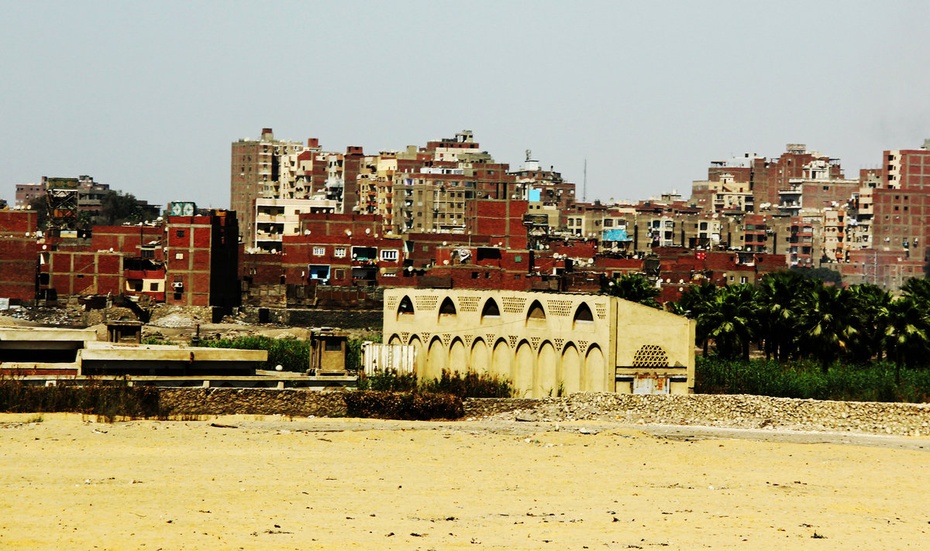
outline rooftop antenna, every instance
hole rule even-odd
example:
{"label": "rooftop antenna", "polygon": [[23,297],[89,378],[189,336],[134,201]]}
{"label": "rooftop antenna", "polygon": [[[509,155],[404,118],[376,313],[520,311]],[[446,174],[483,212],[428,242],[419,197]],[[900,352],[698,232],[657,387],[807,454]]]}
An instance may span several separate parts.
{"label": "rooftop antenna", "polygon": [[584,161],[583,176],[583,202],[586,202],[587,176],[587,161],[585,157]]}

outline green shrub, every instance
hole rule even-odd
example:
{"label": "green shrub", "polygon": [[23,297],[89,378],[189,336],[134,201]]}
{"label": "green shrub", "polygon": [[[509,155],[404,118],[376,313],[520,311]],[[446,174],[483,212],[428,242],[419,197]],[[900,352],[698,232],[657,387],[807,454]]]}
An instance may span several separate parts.
{"label": "green shrub", "polygon": [[440,392],[453,394],[462,398],[508,398],[514,396],[514,389],[512,384],[509,380],[492,374],[469,371],[462,375],[458,371],[452,372],[443,369],[440,378],[424,381],[421,386],[423,390],[431,392]]}
{"label": "green shrub", "polygon": [[851,365],[833,364],[825,373],[817,362],[798,361],[782,364],[773,360],[728,361],[713,356],[696,358],[696,392],[715,394],[748,394],[807,399],[890,402],[898,401],[911,402],[926,402],[930,396],[930,370],[902,369],[900,383],[895,383],[895,367],[887,362],[878,362],[865,365]]}
{"label": "green shrub", "polygon": [[55,385],[44,386],[24,384],[21,379],[0,378],[0,411],[17,413],[60,412],[68,412],[95,415],[111,422],[118,417],[133,418],[142,418],[165,417],[160,405],[160,397],[158,389],[152,386],[132,386],[124,379],[105,381],[95,379],[60,381]]}
{"label": "green shrub", "polygon": [[256,350],[264,350],[268,352],[268,360],[260,365],[260,369],[274,370],[277,365],[281,365],[284,371],[304,372],[309,369],[310,349],[310,341],[293,338],[276,339],[264,336],[250,335],[226,339],[227,338],[201,341],[200,346],[206,347]]}
{"label": "green shrub", "polygon": [[486,373],[466,372],[464,375],[457,371],[453,372],[444,369],[439,379],[418,380],[414,374],[408,373],[399,373],[395,370],[378,370],[373,375],[360,374],[358,384],[358,390],[372,390],[398,392],[423,392],[446,393],[455,395],[462,399],[469,398],[508,398],[514,396],[514,388],[509,379]]}
{"label": "green shrub", "polygon": [[358,385],[358,390],[367,390],[397,392],[412,392],[417,390],[417,378],[411,373],[399,373],[395,370],[378,370],[371,375],[367,375],[363,372],[359,374]]}

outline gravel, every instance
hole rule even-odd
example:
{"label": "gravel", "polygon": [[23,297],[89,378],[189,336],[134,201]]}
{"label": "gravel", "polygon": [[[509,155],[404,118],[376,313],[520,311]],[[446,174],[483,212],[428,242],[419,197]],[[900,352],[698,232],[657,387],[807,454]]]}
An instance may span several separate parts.
{"label": "gravel", "polygon": [[466,415],[503,421],[542,422],[613,421],[628,424],[658,424],[725,428],[858,433],[903,436],[930,436],[930,404],[917,404],[807,400],[744,395],[630,395],[607,393],[584,393],[561,398],[546,398],[538,400],[499,400],[494,403],[470,399],[466,405]]}

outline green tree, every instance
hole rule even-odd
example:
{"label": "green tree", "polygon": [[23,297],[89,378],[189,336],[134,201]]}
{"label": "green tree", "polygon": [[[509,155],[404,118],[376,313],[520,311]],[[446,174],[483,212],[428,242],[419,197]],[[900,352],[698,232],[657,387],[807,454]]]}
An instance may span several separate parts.
{"label": "green tree", "polygon": [[930,305],[930,279],[912,277],[907,279],[902,285],[900,290],[903,297],[911,299],[922,305]]}
{"label": "green tree", "polygon": [[698,316],[697,324],[704,327],[700,330],[713,340],[718,355],[725,359],[735,359],[742,358],[748,360],[750,347],[758,331],[757,310],[753,288],[747,284],[725,286],[715,295],[712,303],[706,312]]}
{"label": "green tree", "polygon": [[696,344],[702,346],[704,355],[708,355],[709,342],[706,324],[701,322],[706,318],[707,313],[711,310],[720,288],[705,279],[700,285],[691,285],[684,293],[677,304],[679,313],[697,321],[696,326]]}
{"label": "green tree", "polygon": [[930,335],[930,317],[925,306],[911,296],[906,296],[893,300],[889,305],[888,321],[884,331],[884,345],[889,358],[893,360],[895,365],[895,377],[896,383],[900,383],[900,373],[903,366],[908,365],[914,365],[925,358],[928,351],[928,335]]}
{"label": "green tree", "polygon": [[800,342],[803,353],[818,360],[825,373],[829,365],[841,357],[849,355],[849,348],[858,331],[851,322],[851,311],[848,305],[848,298],[845,291],[837,286],[820,284],[812,287],[810,292],[804,294],[802,298],[802,308],[800,320],[802,331]]}
{"label": "green tree", "polygon": [[656,299],[660,292],[654,283],[641,274],[626,274],[608,281],[602,288],[603,291],[610,295],[656,308],[662,308]]}
{"label": "green tree", "polygon": [[851,286],[846,290],[852,312],[850,323],[856,328],[856,337],[851,344],[851,355],[856,358],[881,360],[883,355],[883,337],[889,316],[889,308],[892,298],[890,293],[873,284],[861,284]]}
{"label": "green tree", "polygon": [[811,289],[813,283],[792,271],[784,270],[764,275],[759,282],[757,297],[759,310],[760,333],[767,359],[774,357],[784,363],[796,352],[798,335],[797,324],[799,313],[799,298]]}

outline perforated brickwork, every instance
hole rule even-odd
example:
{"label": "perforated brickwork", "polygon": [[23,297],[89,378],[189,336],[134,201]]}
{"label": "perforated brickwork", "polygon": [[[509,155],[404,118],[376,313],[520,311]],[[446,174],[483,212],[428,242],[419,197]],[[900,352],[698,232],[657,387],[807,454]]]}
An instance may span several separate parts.
{"label": "perforated brickwork", "polygon": [[442,341],[445,346],[448,346],[451,339],[451,334],[447,333],[445,333],[441,335],[441,337]]}
{"label": "perforated brickwork", "polygon": [[496,335],[489,333],[485,335],[487,345],[492,347],[496,345]]}
{"label": "perforated brickwork", "polygon": [[578,344],[578,345],[580,353],[584,354],[586,352],[589,342],[590,341],[580,340],[579,339]]}
{"label": "perforated brickwork", "polygon": [[434,296],[426,295],[417,295],[416,298],[416,308],[419,310],[423,310],[430,311],[435,310],[438,301],[438,297]]}
{"label": "perforated brickwork", "polygon": [[599,319],[606,319],[607,315],[607,305],[603,303],[595,303],[598,320]]}
{"label": "perforated brickwork", "polygon": [[561,351],[565,342],[565,339],[559,338],[555,338],[554,341],[555,346],[557,350]]}
{"label": "perforated brickwork", "polygon": [[513,335],[509,335],[507,338],[511,349],[515,349],[518,339],[518,337]]}
{"label": "perforated brickwork", "polygon": [[660,345],[644,345],[634,354],[633,367],[668,367],[668,354]]}
{"label": "perforated brickwork", "polygon": [[396,296],[388,296],[386,302],[386,309],[389,311],[393,311],[396,309],[399,298]]}
{"label": "perforated brickwork", "polygon": [[532,336],[530,340],[531,340],[531,345],[534,350],[538,350],[540,341],[541,341],[541,337],[536,336]]}
{"label": "perforated brickwork", "polygon": [[503,311],[507,313],[522,313],[525,307],[526,299],[518,297],[502,297]]}
{"label": "perforated brickwork", "polygon": [[567,317],[571,315],[572,309],[572,301],[568,300],[554,300],[547,300],[547,308],[550,315],[561,317]]}
{"label": "perforated brickwork", "polygon": [[459,299],[459,305],[460,311],[465,312],[477,312],[481,297],[475,296],[460,296]]}
{"label": "perforated brickwork", "polygon": [[409,344],[410,333],[408,332],[402,332],[400,335],[401,339],[403,343]]}

